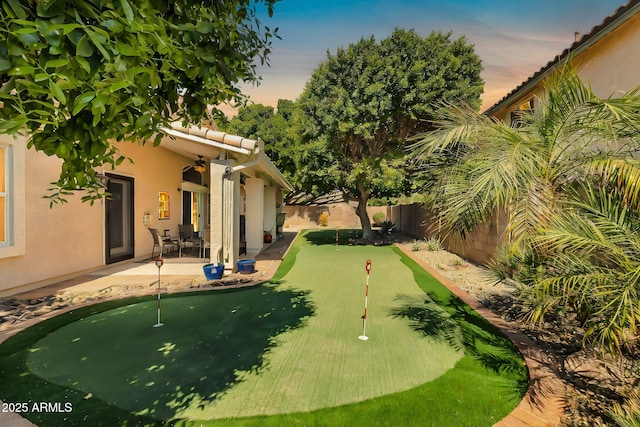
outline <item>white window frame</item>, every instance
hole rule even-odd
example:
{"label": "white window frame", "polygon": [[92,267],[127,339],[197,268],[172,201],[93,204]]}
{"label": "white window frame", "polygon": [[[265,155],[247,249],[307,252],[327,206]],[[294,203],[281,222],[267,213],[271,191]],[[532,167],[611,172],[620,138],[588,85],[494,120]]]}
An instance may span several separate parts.
{"label": "white window frame", "polygon": [[26,164],[25,160],[26,154],[26,138],[23,136],[14,137],[10,135],[2,134],[0,137],[0,145],[7,149],[7,154],[5,159],[6,187],[5,215],[6,241],[0,243],[0,259],[24,255],[25,251],[25,217],[26,213],[25,206],[25,188]]}

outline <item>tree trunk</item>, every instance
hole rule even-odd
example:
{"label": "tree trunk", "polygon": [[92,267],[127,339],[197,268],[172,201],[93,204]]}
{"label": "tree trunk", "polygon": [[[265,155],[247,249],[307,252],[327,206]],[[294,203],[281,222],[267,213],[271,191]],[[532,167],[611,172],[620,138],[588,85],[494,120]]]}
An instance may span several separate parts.
{"label": "tree trunk", "polygon": [[362,229],[363,234],[362,235],[362,240],[373,240],[373,232],[371,226],[371,222],[368,215],[367,210],[367,205],[370,194],[369,192],[359,187],[359,192],[358,205],[356,209],[356,215],[360,218]]}

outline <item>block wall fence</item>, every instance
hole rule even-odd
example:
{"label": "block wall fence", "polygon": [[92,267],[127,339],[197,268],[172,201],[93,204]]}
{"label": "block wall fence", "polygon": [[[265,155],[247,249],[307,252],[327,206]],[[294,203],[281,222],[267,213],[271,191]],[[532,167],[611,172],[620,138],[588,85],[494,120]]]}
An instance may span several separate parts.
{"label": "block wall fence", "polygon": [[[446,238],[443,243],[447,250],[477,264],[485,264],[494,253],[504,231],[507,219],[506,214],[496,215],[488,222],[479,226],[463,242],[460,238],[452,237]],[[355,205],[344,203],[337,204],[302,206],[284,206],[282,211],[286,213],[284,228],[319,228],[319,216],[325,212],[329,214],[328,228],[361,228],[360,221],[355,212]],[[438,236],[438,225],[430,211],[421,203],[390,206],[372,206],[367,209],[370,219],[378,212],[383,212],[389,220],[395,223],[397,229],[418,239],[427,238]]]}

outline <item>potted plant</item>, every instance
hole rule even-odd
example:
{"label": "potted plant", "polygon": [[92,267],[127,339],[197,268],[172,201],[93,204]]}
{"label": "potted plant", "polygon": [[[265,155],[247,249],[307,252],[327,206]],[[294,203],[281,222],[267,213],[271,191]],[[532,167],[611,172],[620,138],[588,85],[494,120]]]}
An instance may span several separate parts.
{"label": "potted plant", "polygon": [[208,281],[221,279],[224,273],[224,268],[225,270],[224,264],[220,263],[221,264],[207,264],[203,266],[203,270],[206,278]]}
{"label": "potted plant", "polygon": [[266,230],[264,231],[264,235],[263,242],[266,243],[271,243],[272,241],[272,237],[271,230]]}

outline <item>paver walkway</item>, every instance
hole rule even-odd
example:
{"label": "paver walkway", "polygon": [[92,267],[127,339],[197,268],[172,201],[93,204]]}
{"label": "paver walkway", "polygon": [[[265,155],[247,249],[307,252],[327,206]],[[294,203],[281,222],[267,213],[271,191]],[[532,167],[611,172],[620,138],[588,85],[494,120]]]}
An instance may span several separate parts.
{"label": "paver walkway", "polygon": [[[498,328],[514,342],[524,357],[528,367],[531,383],[525,397],[513,412],[494,426],[499,427],[518,427],[527,426],[536,427],[559,426],[565,403],[565,386],[555,373],[555,369],[541,349],[527,336],[513,329],[509,324],[482,305],[409,251],[398,245],[405,253],[446,286],[455,294]],[[35,301],[55,295],[65,295],[69,297],[68,306],[20,321],[0,331],[0,343],[17,332],[38,322],[74,308],[104,300],[155,292],[158,278],[157,266],[150,263],[134,263],[113,267],[46,287],[16,295],[17,299]],[[200,259],[184,258],[165,258],[165,264],[161,270],[161,285],[164,292],[178,292],[188,290],[211,289],[210,284],[206,287]],[[277,240],[256,257],[256,273],[249,275],[234,275],[226,278],[228,287],[246,286],[268,280],[272,277],[297,233],[289,231],[284,233],[284,239]],[[0,425],[4,427],[29,427],[34,425],[16,413],[0,413]]]}

